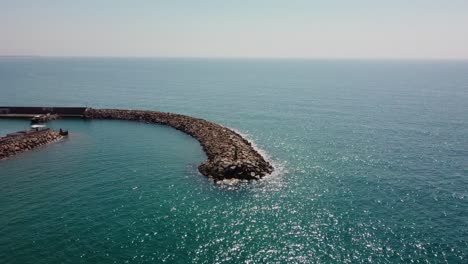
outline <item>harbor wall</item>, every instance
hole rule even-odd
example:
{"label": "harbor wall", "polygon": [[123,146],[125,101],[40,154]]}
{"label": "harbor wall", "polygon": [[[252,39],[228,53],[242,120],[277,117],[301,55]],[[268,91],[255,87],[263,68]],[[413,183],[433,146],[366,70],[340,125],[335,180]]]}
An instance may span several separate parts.
{"label": "harbor wall", "polygon": [[198,166],[199,171],[204,175],[215,180],[234,179],[250,180],[255,179],[259,179],[273,172],[273,167],[252,147],[251,143],[235,132],[230,129],[215,123],[202,119],[184,115],[153,111],[110,109],[96,109],[88,108],[85,112],[84,118],[95,119],[110,119],[129,120],[167,125],[190,135],[199,141],[209,159]]}
{"label": "harbor wall", "polygon": [[22,152],[28,151],[43,145],[57,141],[63,138],[59,133],[54,131],[50,129],[44,129],[37,131],[31,130],[27,131],[23,131],[12,133],[0,138],[0,159],[7,158]]}
{"label": "harbor wall", "polygon": [[0,106],[0,115],[30,115],[49,114],[47,113],[53,114],[57,114],[63,116],[82,116],[87,108],[85,107],[20,107],[4,106]]}
{"label": "harbor wall", "polygon": [[[252,147],[251,143],[235,132],[230,129],[215,123],[202,119],[178,114],[154,111],[111,109],[96,109],[81,107],[0,107],[0,117],[25,117],[29,115],[48,114],[57,114],[63,117],[70,117],[79,116],[89,119],[108,119],[129,120],[166,125],[186,133],[199,141],[208,158],[198,168],[202,174],[215,180],[234,179],[250,180],[259,179],[273,172],[274,168]],[[1,147],[0,158],[15,154],[58,139],[58,133],[49,130],[33,136],[28,135],[12,140],[12,144],[7,144],[7,139],[0,140]]]}

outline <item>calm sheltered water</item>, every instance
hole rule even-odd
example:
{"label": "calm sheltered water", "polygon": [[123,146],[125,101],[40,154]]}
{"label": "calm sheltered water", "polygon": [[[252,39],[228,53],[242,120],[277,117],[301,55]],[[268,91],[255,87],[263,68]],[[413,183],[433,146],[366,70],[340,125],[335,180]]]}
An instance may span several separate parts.
{"label": "calm sheltered water", "polygon": [[[18,197],[9,197],[10,201],[26,195],[45,195],[58,215],[54,216],[46,213],[49,207],[36,207],[36,203],[21,201],[2,208],[8,211],[5,217],[16,218],[13,209],[19,206],[26,211],[30,211],[29,206],[43,216],[31,220],[30,227],[16,232],[12,237],[17,237],[17,242],[11,247],[24,246],[52,250],[55,246],[55,241],[47,242],[48,238],[41,235],[42,230],[37,230],[38,226],[55,226],[45,231],[55,237],[68,229],[67,225],[74,224],[80,226],[79,222],[88,222],[85,226],[98,224],[93,222],[102,217],[112,219],[123,217],[119,211],[125,215],[135,208],[154,208],[156,212],[147,212],[164,222],[173,217],[179,218],[177,210],[185,210],[187,195],[192,196],[193,191],[199,195],[206,191],[211,192],[219,188],[198,176],[195,165],[203,159],[203,153],[195,140],[180,133],[174,134],[170,128],[156,126],[154,131],[150,124],[119,121],[106,121],[61,120],[48,123],[55,128],[68,127],[73,131],[67,140],[5,160],[6,169],[11,165],[17,171],[30,171],[33,177],[38,177],[44,180],[37,188],[17,193]],[[194,257],[174,255],[170,257],[160,253],[170,249],[165,243],[171,243],[172,233],[164,233],[157,227],[151,227],[154,220],[147,224],[139,223],[147,230],[160,230],[143,234],[133,232],[131,244],[136,243],[135,247],[129,247],[125,241],[112,241],[112,243],[123,243],[117,252],[128,251],[143,246],[146,240],[154,245],[156,237],[164,238],[157,250],[152,248],[152,253],[135,258],[137,262],[141,262],[141,258],[148,260],[175,259],[182,263]],[[109,212],[102,208],[103,203],[97,204],[94,197],[84,197],[82,192],[87,193],[89,188],[96,188],[105,193],[114,193],[114,199],[98,194],[107,202],[120,201],[116,208]],[[56,261],[61,264],[64,259],[73,263],[83,258],[95,251],[84,253],[67,249],[68,256],[53,255],[43,259],[48,263]],[[211,206],[209,200],[223,197],[223,192],[211,194],[201,200],[196,198],[188,203],[199,209],[198,203],[207,203],[203,207],[207,209]],[[198,149],[195,161],[188,162],[194,166],[186,170],[180,170],[186,161],[187,149]],[[3,251],[6,261],[24,263],[28,256],[8,255]],[[119,234],[119,228],[111,233],[97,228],[95,239],[101,239],[101,236],[112,237]],[[91,216],[88,210],[89,199],[93,199],[92,204],[98,208],[91,210],[95,216],[79,220],[75,218],[82,214]],[[91,170],[77,170],[82,162],[92,162],[95,168]],[[152,166],[153,162],[162,165],[161,159],[173,160],[176,165]],[[123,198],[132,200],[138,194],[138,199],[133,201],[134,205],[127,209],[127,202]],[[84,245],[93,241],[78,239],[72,242]],[[27,167],[33,160],[40,164],[37,168]],[[126,185],[123,190],[112,185],[119,182]],[[187,174],[188,183],[180,182],[182,174]],[[183,217],[183,221],[198,218],[194,215]],[[171,207],[165,214],[159,215],[166,205]],[[65,233],[71,236],[80,236],[81,231],[75,230],[75,234]],[[74,201],[62,200],[64,193]],[[224,183],[230,184],[225,189],[235,190],[229,181]],[[53,174],[64,175],[59,179],[54,179]],[[107,158],[113,152],[115,162]],[[192,189],[189,193],[180,192],[179,187],[183,190]],[[163,180],[148,185],[146,181]],[[129,178],[132,174],[139,175],[136,179]],[[180,204],[174,203],[174,199],[180,200]],[[15,229],[14,219],[11,228]],[[120,147],[113,143],[120,142]],[[17,166],[23,163],[27,166]],[[275,174],[266,178],[278,176]],[[21,177],[15,180],[23,181]],[[34,251],[27,251],[34,255]],[[144,236],[140,241],[139,236]]]}
{"label": "calm sheltered water", "polygon": [[[0,162],[0,263],[148,263],[164,261],[174,263],[284,262],[325,263],[419,263],[465,263],[468,255],[467,153],[468,113],[468,64],[464,62],[359,61],[213,60],[47,59],[0,60],[0,105],[31,105],[31,97],[36,105],[91,105],[102,108],[159,109],[202,117],[238,130],[247,135],[286,169],[280,174],[276,163],[274,175],[238,188],[220,188],[198,174],[196,167],[207,158],[196,140],[171,128],[121,121],[92,122],[61,120],[50,123],[54,129],[66,128],[73,132],[71,138]],[[0,131],[12,132],[22,129],[23,124],[1,120]]]}

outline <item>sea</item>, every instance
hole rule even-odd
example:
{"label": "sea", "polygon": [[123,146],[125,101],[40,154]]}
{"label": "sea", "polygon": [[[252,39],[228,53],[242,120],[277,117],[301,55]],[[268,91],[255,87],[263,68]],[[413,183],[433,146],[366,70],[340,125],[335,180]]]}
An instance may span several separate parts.
{"label": "sea", "polygon": [[[0,161],[0,263],[371,263],[468,263],[468,61],[430,60],[316,60],[280,59],[126,58],[88,58],[0,57],[0,106],[81,106],[101,108],[141,109],[177,113],[203,118],[223,125],[241,133],[273,164],[276,172],[259,181],[239,184],[217,184],[200,174],[196,167],[207,158],[199,143],[189,136],[169,127],[135,122],[64,119],[48,123],[48,127],[68,129],[71,133],[67,139]],[[29,120],[0,118],[0,135],[29,128]]]}

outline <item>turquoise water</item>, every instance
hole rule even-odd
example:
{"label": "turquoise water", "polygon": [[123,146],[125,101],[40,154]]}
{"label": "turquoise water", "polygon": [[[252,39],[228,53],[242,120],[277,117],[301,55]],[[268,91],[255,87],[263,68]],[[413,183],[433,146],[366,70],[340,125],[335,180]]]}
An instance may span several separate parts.
{"label": "turquoise water", "polygon": [[[66,120],[54,121],[49,126],[70,129],[71,135],[68,139],[0,162],[0,263],[252,263],[402,263],[467,263],[468,252],[468,62],[428,61],[203,60],[199,59],[124,59],[25,58],[21,59],[0,59],[0,105],[44,105],[109,107],[169,111],[201,117],[226,125],[243,133],[268,155],[277,170],[275,174],[255,183],[234,187],[216,185],[198,173],[196,168],[206,157],[197,141],[171,128],[134,122]],[[24,120],[0,120],[0,134],[12,132],[28,126]]]}

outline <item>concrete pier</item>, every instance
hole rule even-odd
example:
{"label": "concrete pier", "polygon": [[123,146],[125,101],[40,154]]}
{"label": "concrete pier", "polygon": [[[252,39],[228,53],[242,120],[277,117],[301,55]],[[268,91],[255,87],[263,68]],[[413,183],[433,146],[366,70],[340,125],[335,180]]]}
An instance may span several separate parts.
{"label": "concrete pier", "polygon": [[60,116],[61,117],[82,117],[87,107],[27,107],[5,106],[0,106],[0,118],[31,118],[37,115],[47,115],[47,114]]}

